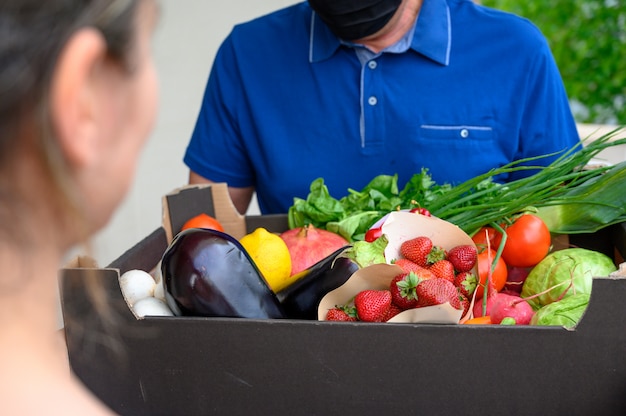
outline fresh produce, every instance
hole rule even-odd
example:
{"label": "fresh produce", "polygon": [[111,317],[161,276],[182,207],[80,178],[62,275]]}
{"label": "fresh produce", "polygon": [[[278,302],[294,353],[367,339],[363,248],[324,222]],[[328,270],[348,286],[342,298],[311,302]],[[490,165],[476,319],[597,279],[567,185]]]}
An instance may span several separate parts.
{"label": "fresh produce", "polygon": [[135,303],[140,300],[149,297],[153,297],[156,286],[156,283],[153,277],[148,273],[142,270],[134,269],[125,272],[120,277],[119,282],[121,291],[126,302],[132,308]]}
{"label": "fresh produce", "polygon": [[334,307],[336,308],[330,309],[327,313],[326,320],[331,321],[337,321],[350,322],[357,321],[356,311],[354,307],[350,308]]}
{"label": "fresh produce", "polygon": [[147,297],[139,300],[133,305],[132,309],[137,317],[156,316],[175,316],[171,310],[164,301],[155,297]]}
{"label": "fresh produce", "polygon": [[127,304],[136,317],[155,316],[173,316],[172,312],[165,302],[164,298],[161,294],[162,290],[161,280],[157,281],[148,272],[138,269],[131,269],[121,275],[119,281],[122,294]]}
{"label": "fresh produce", "polygon": [[515,293],[521,293],[523,285],[529,273],[532,268],[512,267],[508,267],[507,278],[503,291],[507,291]]}
{"label": "fresh produce", "polygon": [[498,233],[494,227],[490,226],[482,226],[476,233],[472,235],[472,239],[476,246],[479,251],[482,251],[489,248],[497,247],[496,242],[496,237]]}
{"label": "fresh produce", "polygon": [[[502,258],[508,267],[532,267],[539,263],[548,253],[551,246],[551,236],[550,231],[547,226],[541,218],[535,215],[527,213],[522,214],[514,217],[510,224],[505,224],[503,228],[506,233],[507,237],[502,253]],[[502,240],[502,234],[497,233],[494,241],[495,247],[499,246]]]}
{"label": "fresh produce", "polygon": [[168,307],[177,315],[209,316],[255,318],[260,319],[285,317],[282,307],[253,261],[241,244],[231,236],[216,230],[193,228],[177,234],[162,256],[161,269]]}
{"label": "fresh produce", "polygon": [[563,326],[567,328],[572,328],[576,326],[584,314],[589,302],[590,294],[586,293],[579,293],[541,307],[534,315],[531,321],[531,325],[554,326]]}
{"label": "fresh produce", "polygon": [[472,311],[473,317],[480,317],[490,315],[493,305],[496,299],[497,292],[493,291],[489,291],[488,296],[483,298],[479,301],[475,301]]}
{"label": "fresh produce", "polygon": [[356,263],[359,267],[367,267],[368,265],[384,263],[386,262],[384,251],[388,243],[388,239],[384,234],[379,238],[378,238],[372,242],[362,241],[357,241],[352,244],[352,246],[343,251],[342,256],[350,259]]}
{"label": "fresh produce", "polygon": [[215,218],[205,213],[201,213],[191,218],[185,222],[181,228],[181,231],[192,228],[201,228],[214,229],[219,231],[224,232],[224,229],[221,223]]}
{"label": "fresh produce", "polygon": [[475,274],[471,271],[462,271],[457,273],[455,277],[454,283],[459,291],[459,293],[467,298],[471,298],[475,291],[477,287],[478,283],[478,279]]}
{"label": "fresh produce", "polygon": [[296,275],[341,248],[349,245],[348,241],[337,234],[321,229],[315,228],[311,223],[302,227],[291,229],[280,234],[280,236],[286,244],[291,258],[291,276]]}
{"label": "fresh produce", "polygon": [[477,249],[474,245],[460,245],[452,248],[447,254],[447,260],[451,262],[454,269],[459,272],[470,272],[476,263],[477,259]]}
{"label": "fresh produce", "polygon": [[444,279],[449,281],[454,284],[455,280],[455,275],[456,273],[454,265],[449,260],[445,259],[441,259],[429,266],[428,270],[430,270],[436,277]]}
{"label": "fresh produce", "polygon": [[359,320],[366,322],[383,322],[391,306],[392,298],[389,290],[365,290],[356,294],[354,300],[354,304]]}
{"label": "fresh produce", "polygon": [[[507,265],[501,257],[497,258],[497,252],[491,248],[483,251],[477,255],[479,282],[476,291],[476,299],[481,299],[484,293],[484,289],[487,285],[487,279],[493,285],[493,289],[498,292],[502,290],[506,284],[508,273]],[[495,267],[493,265],[493,261],[497,261]]]}
{"label": "fresh produce", "polygon": [[570,248],[552,252],[531,270],[524,283],[521,293],[522,297],[529,298],[534,295],[540,295],[528,300],[535,311],[541,307],[575,294],[591,294],[592,282],[593,277],[606,276],[616,270],[614,263],[608,256],[595,251],[581,248]]}
{"label": "fresh produce", "polygon": [[429,257],[433,248],[433,241],[429,238],[424,236],[421,236],[404,241],[401,245],[400,253],[404,258],[409,260],[419,266],[424,267],[428,266],[432,262]]}
{"label": "fresh produce", "polygon": [[[357,321],[374,322],[386,322],[400,313],[411,310],[448,303],[453,308],[465,313],[469,310],[470,302],[468,298],[460,293],[452,281],[438,277],[427,268],[416,266],[411,271],[402,271],[398,274],[399,267],[388,268],[388,264],[379,264],[370,266],[369,278],[361,275],[361,280],[350,280],[339,289],[349,289],[337,298],[327,300],[325,306],[320,306],[320,311],[327,311],[322,315],[327,320],[347,320],[343,314],[335,310],[329,314],[329,310],[338,309],[352,316],[350,308],[355,308]],[[355,287],[360,287],[359,291],[351,292]],[[451,319],[446,316],[445,320]]]}
{"label": "fresh produce", "polygon": [[463,324],[472,325],[485,325],[492,324],[491,318],[488,314],[484,316],[480,316],[469,319],[463,322]]}
{"label": "fresh produce", "polygon": [[382,236],[382,227],[373,227],[375,228],[371,228],[365,233],[364,240],[364,241],[368,242],[372,242]]}
{"label": "fresh produce", "polygon": [[[572,148],[562,154],[547,167],[532,165],[536,160],[540,160],[543,156],[521,160],[496,168],[456,185],[438,184],[432,180],[426,168],[412,176],[403,189],[399,189],[397,175],[378,175],[360,191],[350,189],[347,195],[339,199],[331,196],[321,177],[313,181],[307,199],[296,198],[288,213],[289,227],[294,228],[310,223],[342,235],[350,242],[362,240],[372,225],[389,212],[401,209],[411,209],[417,205],[426,209],[433,215],[457,225],[470,235],[474,235],[480,228],[524,212],[530,207],[536,208],[538,216],[544,219],[551,231],[559,233],[592,232],[612,224],[626,221],[624,182],[626,178],[626,162],[611,166],[603,166],[592,169],[584,169],[597,154],[610,147],[626,144],[626,138],[614,139],[617,130]],[[531,169],[532,175],[503,184],[496,182],[503,175]]]}
{"label": "fresh produce", "polygon": [[[405,310],[417,307],[418,303],[416,288],[419,282],[425,279],[423,276],[419,276],[420,270],[412,271],[400,274],[393,278],[390,284],[390,290],[392,297],[392,303],[399,307],[400,309]],[[427,279],[431,277],[426,277]]]}
{"label": "fresh produce", "polygon": [[293,319],[303,319],[316,320],[318,315],[317,309],[321,299],[329,292],[344,284],[357,269],[358,265],[348,258],[338,256],[345,250],[341,248],[338,250],[299,274],[297,280],[276,294],[287,317]]}
{"label": "fresh produce", "polygon": [[398,258],[400,259],[395,259],[391,262],[396,265],[400,267],[403,271],[407,273],[411,271],[414,271],[423,270],[424,268],[409,260],[404,258]]}
{"label": "fresh produce", "polygon": [[453,283],[445,279],[437,278],[433,279],[427,279],[422,281],[417,285],[416,290],[418,301],[418,307],[422,307],[442,304],[448,302],[456,309],[462,309],[459,298],[458,292]]}
{"label": "fresh produce", "polygon": [[240,243],[254,262],[269,285],[272,290],[276,293],[280,291],[292,283],[295,279],[292,275],[291,255],[287,245],[283,239],[276,233],[272,233],[263,227],[259,227],[252,232],[244,236],[240,239]]}
{"label": "fresh produce", "polygon": [[530,324],[534,311],[528,302],[521,297],[504,293],[497,293],[494,297],[494,299],[490,309],[489,315],[493,324],[499,324],[506,318],[513,318],[516,325],[526,325]]}

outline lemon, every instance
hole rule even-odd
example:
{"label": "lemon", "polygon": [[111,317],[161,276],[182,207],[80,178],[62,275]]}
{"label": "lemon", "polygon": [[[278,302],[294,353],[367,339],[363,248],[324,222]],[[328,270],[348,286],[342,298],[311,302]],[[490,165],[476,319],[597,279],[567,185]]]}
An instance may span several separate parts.
{"label": "lemon", "polygon": [[291,282],[291,257],[287,246],[283,239],[277,234],[270,232],[264,228],[260,227],[240,239],[241,244],[250,256],[258,268],[272,290],[276,293],[288,286]]}

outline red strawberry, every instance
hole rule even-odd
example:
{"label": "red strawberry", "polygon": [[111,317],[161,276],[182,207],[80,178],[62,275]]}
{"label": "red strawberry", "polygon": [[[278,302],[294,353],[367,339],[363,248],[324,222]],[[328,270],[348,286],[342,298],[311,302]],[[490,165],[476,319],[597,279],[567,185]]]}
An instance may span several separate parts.
{"label": "red strawberry", "polygon": [[454,284],[447,280],[438,278],[436,279],[429,279],[421,281],[416,288],[418,299],[418,307],[428,306],[442,304],[448,302],[456,309],[461,309],[461,306],[458,292]]}
{"label": "red strawberry", "polygon": [[449,251],[447,255],[447,259],[452,263],[456,271],[459,272],[470,271],[475,265],[477,261],[477,251],[475,245],[461,245],[453,248]]}
{"label": "red strawberry", "polygon": [[428,269],[439,278],[442,278],[454,283],[455,277],[455,270],[453,265],[449,260],[443,259],[438,261],[431,265]]}
{"label": "red strawberry", "polygon": [[393,278],[390,284],[390,290],[392,298],[392,304],[403,310],[414,308],[417,306],[417,297],[415,289],[420,280],[418,276],[415,272],[410,272],[408,273],[401,274]]}
{"label": "red strawberry", "polygon": [[433,248],[433,244],[431,239],[425,236],[418,237],[407,240],[402,243],[400,249],[400,253],[403,257],[412,261],[420,266],[425,267],[428,263],[428,256]]}
{"label": "red strawberry", "polygon": [[328,310],[326,317],[326,321],[356,321],[356,312],[354,308],[344,307],[337,306],[337,307]]}
{"label": "red strawberry", "polygon": [[393,304],[392,304],[389,309],[383,320],[383,322],[387,322],[388,321],[403,311],[402,309],[401,309],[397,306]]}
{"label": "red strawberry", "polygon": [[461,294],[457,295],[459,296],[460,303],[463,310],[463,312],[461,316],[464,317],[469,311],[470,305],[471,303],[469,299],[465,296]]}
{"label": "red strawberry", "polygon": [[437,278],[437,276],[431,271],[427,268],[421,268],[417,270],[413,272],[418,276],[420,280],[433,279]]}
{"label": "red strawberry", "polygon": [[391,305],[392,299],[391,292],[388,290],[375,290],[369,289],[360,292],[355,296],[354,301],[358,317],[361,321],[372,322],[382,322],[384,319]]}
{"label": "red strawberry", "polygon": [[458,289],[460,293],[468,298],[471,298],[478,284],[478,280],[475,275],[471,272],[461,272],[456,275],[454,283]]}
{"label": "red strawberry", "polygon": [[422,267],[418,265],[414,262],[405,258],[395,259],[394,264],[398,265],[403,271],[404,273],[408,273],[412,271],[416,271],[420,269],[422,269]]}

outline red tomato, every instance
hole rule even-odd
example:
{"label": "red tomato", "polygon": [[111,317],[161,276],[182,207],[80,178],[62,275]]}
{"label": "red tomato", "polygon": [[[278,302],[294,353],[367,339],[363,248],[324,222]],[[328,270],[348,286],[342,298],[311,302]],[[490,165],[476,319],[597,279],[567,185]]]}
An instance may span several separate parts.
{"label": "red tomato", "polygon": [[191,228],[201,228],[212,229],[224,232],[224,229],[220,222],[215,218],[204,213],[202,213],[196,216],[195,216],[190,219],[182,226],[181,231]]}
{"label": "red tomato", "polygon": [[487,242],[488,240],[491,249],[497,250],[498,246],[495,242],[496,237],[498,233],[493,227],[487,226],[483,226],[477,233],[472,236],[472,239],[476,245],[479,252],[487,249]]}
{"label": "red tomato", "polygon": [[[505,228],[507,239],[502,254],[504,260],[508,266],[525,268],[534,266],[538,263],[548,254],[551,244],[551,235],[547,226],[541,218],[532,214],[522,214],[510,225]],[[496,248],[500,243],[502,235],[499,232],[496,238]]]}
{"label": "red tomato", "polygon": [[[477,262],[478,266],[478,271],[480,282],[476,290],[476,298],[477,300],[482,298],[484,292],[484,288],[489,274],[492,263],[496,256],[496,250],[484,250],[478,254],[478,258]],[[500,257],[491,276],[491,282],[496,291],[499,292],[503,289],[506,283],[508,274],[507,265],[504,260]]]}

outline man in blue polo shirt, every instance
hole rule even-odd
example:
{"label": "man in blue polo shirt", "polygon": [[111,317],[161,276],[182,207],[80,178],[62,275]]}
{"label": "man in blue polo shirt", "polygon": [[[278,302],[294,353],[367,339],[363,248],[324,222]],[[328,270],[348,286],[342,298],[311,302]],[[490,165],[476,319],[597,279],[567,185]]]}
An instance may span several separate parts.
{"label": "man in blue polo shirt", "polygon": [[[236,26],[221,45],[211,71],[197,122],[183,161],[190,167],[190,183],[226,182],[235,206],[244,213],[255,190],[261,213],[286,213],[295,197],[306,198],[312,180],[321,177],[334,197],[345,196],[349,188],[360,189],[378,174],[398,174],[400,186],[426,166],[436,182],[457,183],[514,160],[566,150],[580,142],[560,75],[544,37],[528,20],[478,5],[469,0],[309,0]],[[555,158],[540,159],[544,165]]]}

